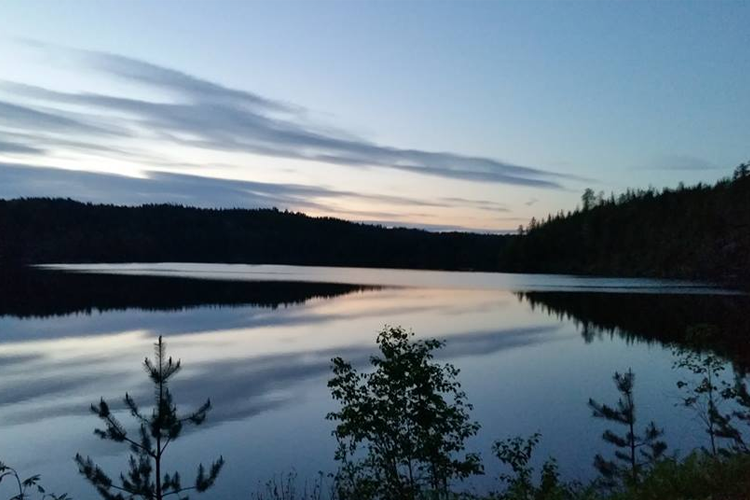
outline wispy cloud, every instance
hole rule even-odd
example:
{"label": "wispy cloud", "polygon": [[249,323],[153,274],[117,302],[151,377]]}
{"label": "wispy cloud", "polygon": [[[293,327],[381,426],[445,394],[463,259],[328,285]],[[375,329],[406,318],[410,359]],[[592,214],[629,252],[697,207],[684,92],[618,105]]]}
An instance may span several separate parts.
{"label": "wispy cloud", "polygon": [[440,199],[447,203],[453,203],[461,205],[494,212],[509,212],[510,210],[506,205],[488,200],[479,200],[456,197],[447,197]]}
{"label": "wispy cloud", "polygon": [[[84,201],[130,205],[158,202],[184,204],[202,207],[242,207],[246,208],[273,207],[304,209],[325,209],[314,200],[321,198],[338,198],[358,195],[354,193],[304,185],[266,183],[212,178],[192,175],[162,172],[146,171],[143,178],[101,173],[69,170],[21,164],[0,163],[0,198],[10,198],[19,196],[34,197],[53,197],[61,194]],[[407,205],[412,200],[402,199]]]}
{"label": "wispy cloud", "polygon": [[5,140],[0,137],[0,153],[23,154],[43,155],[46,152],[44,150],[39,148],[30,146],[23,144]]}
{"label": "wispy cloud", "polygon": [[671,170],[694,171],[712,170],[724,168],[704,159],[687,155],[668,155],[661,156],[653,160],[646,168],[656,170]]}
{"label": "wispy cloud", "polygon": [[[331,211],[330,203],[343,199],[363,200],[406,207],[401,217],[418,216],[427,218],[428,214],[414,214],[411,210],[422,207],[452,208],[470,206],[472,201],[459,198],[447,198],[431,201],[388,195],[369,195],[325,187],[295,184],[269,183],[215,178],[177,173],[145,171],[143,177],[134,177],[104,173],[68,170],[40,165],[17,164],[0,162],[0,198],[29,197],[54,197],[62,195],[87,202],[133,205],[157,202],[181,204],[201,207],[248,208],[266,208],[275,207],[285,209],[314,211],[327,213]],[[406,226],[437,230],[471,230],[460,226],[445,226],[375,221],[381,217],[396,215],[373,211],[356,211],[357,218],[392,226]],[[492,202],[480,202],[480,206],[492,206]]]}
{"label": "wispy cloud", "polygon": [[459,225],[422,223],[411,223],[395,218],[393,219],[368,219],[360,221],[368,224],[377,225],[389,228],[401,228],[420,229],[435,232],[467,232],[483,234],[507,234],[513,232],[509,230],[479,229]]}
{"label": "wispy cloud", "polygon": [[43,111],[29,107],[23,106],[0,100],[0,124],[13,129],[26,130],[32,131],[37,130],[56,132],[63,132],[67,134],[93,134],[98,135],[110,133],[105,129],[87,124],[74,119],[68,118],[62,115]]}
{"label": "wispy cloud", "polygon": [[[27,104],[23,106],[0,102],[1,123],[17,132],[38,132],[38,142],[29,136],[24,147],[45,150],[46,133],[66,130],[67,140],[83,143],[86,136],[94,149],[101,147],[98,137],[110,131],[94,123],[102,113],[108,114],[125,136],[148,136],[166,142],[210,150],[240,152],[283,158],[309,160],[357,168],[388,168],[424,175],[462,180],[556,189],[561,189],[564,181],[576,178],[536,167],[517,165],[491,158],[453,153],[398,148],[374,142],[312,123],[304,109],[299,106],[266,98],[254,93],[229,87],[179,71],[120,55],[32,43],[37,49],[66,56],[59,59],[80,68],[157,90],[169,100],[155,100],[89,92],[62,92],[54,89],[5,81],[0,87],[5,94],[24,99]],[[69,116],[71,106],[77,110],[77,118]]]}

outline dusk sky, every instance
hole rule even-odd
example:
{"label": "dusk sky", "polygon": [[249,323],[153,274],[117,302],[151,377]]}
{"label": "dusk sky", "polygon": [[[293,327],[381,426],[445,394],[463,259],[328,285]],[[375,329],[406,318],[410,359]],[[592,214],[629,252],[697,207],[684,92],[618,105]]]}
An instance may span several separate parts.
{"label": "dusk sky", "polygon": [[88,201],[129,204],[167,202],[216,207],[276,207],[355,220],[429,228],[492,231],[512,230],[532,217],[575,207],[584,188],[618,193],[629,187],[664,186],[718,180],[750,156],[750,1],[671,2],[353,1],[331,2],[111,1],[27,2],[19,0],[0,3],[0,197],[61,196]]}

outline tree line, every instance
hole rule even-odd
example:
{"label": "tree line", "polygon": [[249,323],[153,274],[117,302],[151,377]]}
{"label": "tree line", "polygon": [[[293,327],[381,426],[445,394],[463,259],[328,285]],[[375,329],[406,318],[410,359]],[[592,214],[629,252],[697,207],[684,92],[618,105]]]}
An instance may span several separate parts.
{"label": "tree line", "polygon": [[393,228],[349,222],[332,218],[317,218],[298,213],[273,209],[207,209],[165,204],[132,207],[83,203],[68,199],[27,199],[0,200],[0,262],[22,264],[61,262],[71,263],[92,262],[192,262],[247,263],[435,269],[497,271],[497,258],[507,238],[502,236],[466,233],[434,233],[417,229]]}
{"label": "tree line", "polygon": [[572,212],[550,215],[544,220],[532,219],[526,227],[520,228],[521,237],[511,239],[503,251],[499,267],[507,271],[706,279],[716,281],[747,284],[750,279],[750,203],[750,164],[743,163],[736,168],[733,175],[710,185],[701,183],[688,188],[682,183],[675,189],[650,189],[628,190],[618,196],[586,190],[581,198],[581,206]]}
{"label": "tree line", "polygon": [[205,209],[165,204],[130,207],[84,203],[66,199],[26,199],[0,200],[0,264],[22,264],[52,262],[193,262],[250,263],[575,274],[688,278],[747,285],[750,278],[750,165],[743,163],[735,169],[734,174],[711,185],[701,183],[690,187],[680,184],[677,188],[628,190],[618,196],[586,190],[577,209],[532,220],[516,234],[498,235],[454,232],[436,233],[423,230],[377,226],[274,209]]}

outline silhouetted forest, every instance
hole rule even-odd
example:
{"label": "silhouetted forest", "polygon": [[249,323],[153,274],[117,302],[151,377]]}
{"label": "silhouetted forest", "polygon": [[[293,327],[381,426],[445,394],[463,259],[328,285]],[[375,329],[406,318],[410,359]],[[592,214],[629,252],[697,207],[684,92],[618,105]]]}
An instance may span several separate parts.
{"label": "silhouetted forest", "polygon": [[741,164],[732,177],[713,184],[662,190],[629,190],[618,196],[585,190],[580,209],[532,221],[516,235],[494,235],[452,232],[434,233],[423,230],[375,226],[272,209],[203,209],[173,205],[148,205],[133,207],[88,204],[65,199],[30,199],[0,200],[0,262],[19,264],[54,262],[193,262],[248,263],[552,273],[691,278],[747,285],[750,278],[750,165]]}
{"label": "silhouetted forest", "polygon": [[506,240],[503,236],[462,233],[432,233],[424,230],[384,227],[354,223],[332,218],[314,218],[301,214],[269,209],[203,209],[170,205],[148,205],[133,207],[88,204],[64,199],[18,199],[0,201],[0,260],[17,264],[61,262],[193,262],[248,263],[436,269],[497,270],[498,257]]}
{"label": "silhouetted forest", "polygon": [[716,336],[710,339],[710,349],[746,369],[750,369],[750,323],[746,320],[750,315],[750,299],[747,295],[659,294],[535,292],[523,292],[517,294],[520,299],[528,301],[532,308],[541,307],[548,313],[577,322],[585,339],[590,341],[601,335],[616,335],[634,341],[658,342],[664,344],[685,344],[687,329],[700,325],[710,325],[716,329]]}
{"label": "silhouetted forest", "polygon": [[583,195],[581,208],[571,213],[560,213],[543,221],[532,220],[520,238],[513,238],[504,249],[500,265],[502,270],[522,272],[694,278],[747,284],[750,280],[750,165],[742,164],[735,170],[733,177],[721,180],[714,185],[699,184],[692,187],[680,186],[676,189],[629,190],[618,197],[595,193],[589,189]]}
{"label": "silhouetted forest", "polygon": [[39,317],[135,308],[147,310],[177,310],[202,306],[243,306],[248,305],[273,308],[285,305],[298,304],[314,298],[328,298],[378,287],[329,283],[264,281],[235,281],[199,279],[176,277],[142,276],[75,273],[31,269],[3,273],[3,284],[0,288],[0,316]]}

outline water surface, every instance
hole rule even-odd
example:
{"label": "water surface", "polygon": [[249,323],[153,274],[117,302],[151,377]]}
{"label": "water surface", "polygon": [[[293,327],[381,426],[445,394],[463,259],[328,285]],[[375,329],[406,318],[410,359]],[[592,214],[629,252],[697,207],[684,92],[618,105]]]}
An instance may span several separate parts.
{"label": "water surface", "polygon": [[492,440],[540,431],[543,435],[537,458],[557,457],[565,478],[589,479],[595,475],[591,463],[595,452],[609,452],[599,437],[606,425],[591,418],[587,398],[615,402],[612,372],[631,368],[636,372],[638,412],[644,422],[652,419],[665,428],[671,449],[688,450],[707,441],[693,415],[676,406],[679,395],[674,383],[685,375],[674,371],[670,341],[678,340],[689,324],[715,323],[732,333],[717,351],[743,363],[744,320],[750,309],[746,296],[694,283],[557,276],[274,266],[171,264],[49,266],[79,273],[51,271],[7,281],[0,292],[0,458],[27,472],[41,473],[52,490],[70,492],[77,498],[94,498],[92,490],[77,474],[72,458],[77,451],[95,457],[108,472],[126,469],[122,446],[98,440],[91,432],[98,423],[87,407],[102,396],[115,403],[127,392],[146,405],[151,391],[140,365],[159,334],[166,338],[171,354],[182,359],[184,368],[172,387],[178,404],[188,410],[210,397],[215,406],[201,432],[187,434],[171,447],[167,467],[179,469],[187,479],[198,461],[209,462],[221,453],[228,463],[211,498],[243,497],[272,475],[295,469],[302,478],[333,470],[334,443],[324,414],[335,408],[326,387],[332,356],[342,356],[362,368],[374,350],[375,335],[386,324],[406,326],[422,337],[444,338],[448,344],[438,357],[461,368],[460,378],[482,429],[469,448],[483,454],[488,474],[468,486],[482,491],[496,486],[497,466],[489,454]]}

